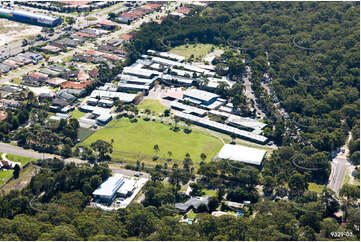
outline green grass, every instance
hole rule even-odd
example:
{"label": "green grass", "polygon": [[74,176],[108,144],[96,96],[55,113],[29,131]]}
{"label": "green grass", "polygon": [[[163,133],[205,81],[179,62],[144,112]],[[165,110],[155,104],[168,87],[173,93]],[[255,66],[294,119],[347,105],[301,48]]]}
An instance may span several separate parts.
{"label": "green grass", "polygon": [[71,61],[73,57],[74,56],[68,56],[63,58],[62,57],[62,62],[67,63]]}
{"label": "green grass", "polygon": [[214,197],[217,196],[217,191],[215,190],[202,189],[202,192],[206,193],[205,194],[205,195]]}
{"label": "green grass", "polygon": [[3,185],[7,180],[11,178],[13,174],[13,170],[4,170],[0,171],[0,185]]}
{"label": "green grass", "polygon": [[211,50],[214,45],[210,44],[198,44],[196,45],[192,44],[189,44],[185,45],[181,45],[174,48],[169,51],[171,53],[183,56],[187,59],[189,59],[191,55],[194,55],[195,58],[199,58],[201,59],[205,57]]}
{"label": "green grass", "polygon": [[30,162],[30,161],[35,160],[35,159],[27,157],[11,154],[6,154],[6,158],[10,160],[10,161],[19,162],[21,163],[21,166],[23,166]]}
{"label": "green grass", "polygon": [[325,185],[321,185],[314,183],[308,183],[309,185],[308,189],[309,191],[313,191],[318,193],[322,193],[322,192],[325,187]]}
{"label": "green grass", "polygon": [[14,78],[16,79],[12,79],[10,82],[14,84],[21,85],[19,84],[23,81],[22,80],[21,78]]}
{"label": "green grass", "polygon": [[[200,154],[205,152],[208,161],[219,152],[222,146],[222,142],[218,139],[202,132],[197,131],[187,134],[180,130],[177,132],[170,130],[170,126],[152,121],[145,121],[142,119],[138,119],[138,122],[132,123],[128,119],[124,118],[119,120],[112,120],[108,126],[94,133],[81,144],[84,145],[89,145],[99,139],[102,139],[109,142],[114,139],[112,159],[117,161],[126,159],[124,152],[131,152],[135,154],[139,153],[153,156],[156,154],[153,148],[155,144],[158,144],[160,151],[157,156],[168,158],[168,151],[171,151],[173,159],[183,160],[186,153],[189,153],[194,161],[200,161]],[[115,151],[121,151],[121,153]]]}
{"label": "green grass", "polygon": [[191,211],[187,213],[187,218],[195,219],[196,215],[196,214],[192,209]]}
{"label": "green grass", "polygon": [[82,117],[85,113],[82,112],[77,109],[75,109],[75,110],[69,113],[70,114],[72,115],[72,118],[78,119]]}
{"label": "green grass", "polygon": [[167,108],[167,107],[163,105],[157,100],[152,100],[149,99],[145,100],[137,106],[139,110],[142,109],[145,111],[147,109],[151,110],[153,113],[153,110],[156,114],[161,113],[163,113]]}
{"label": "green grass", "polygon": [[78,138],[80,139],[80,143],[81,142],[91,135],[93,132],[94,134],[94,131],[86,128],[79,127],[78,132]]}
{"label": "green grass", "polygon": [[90,21],[96,21],[97,19],[97,18],[93,16],[88,16],[90,17],[86,17],[85,20]]}

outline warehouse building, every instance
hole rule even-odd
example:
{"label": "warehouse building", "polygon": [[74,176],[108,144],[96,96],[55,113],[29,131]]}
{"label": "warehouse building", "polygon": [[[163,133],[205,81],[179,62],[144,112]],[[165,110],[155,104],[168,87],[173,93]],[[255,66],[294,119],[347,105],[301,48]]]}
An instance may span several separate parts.
{"label": "warehouse building", "polygon": [[93,193],[93,197],[95,201],[97,200],[100,202],[105,203],[109,205],[112,203],[117,196],[127,197],[131,195],[132,195],[133,192],[135,188],[136,182],[135,180],[128,179],[119,174],[116,174],[111,177],[110,177],[97,188]]}
{"label": "warehouse building", "polygon": [[97,188],[92,194],[95,200],[100,200],[100,202],[105,202],[103,203],[111,204],[116,196],[117,194],[118,189],[123,185],[125,181],[122,175],[115,175],[111,177],[110,177]]}
{"label": "warehouse building", "polygon": [[238,145],[225,144],[220,151],[217,156],[217,158],[240,162],[252,165],[260,166],[262,162],[267,151],[259,149],[247,147],[246,146]]}
{"label": "warehouse building", "polygon": [[0,18],[7,18],[7,19],[19,22],[36,25],[48,27],[55,27],[61,24],[62,22],[61,18],[44,15],[45,14],[34,13],[22,10],[12,9],[8,9],[1,7],[0,8]]}

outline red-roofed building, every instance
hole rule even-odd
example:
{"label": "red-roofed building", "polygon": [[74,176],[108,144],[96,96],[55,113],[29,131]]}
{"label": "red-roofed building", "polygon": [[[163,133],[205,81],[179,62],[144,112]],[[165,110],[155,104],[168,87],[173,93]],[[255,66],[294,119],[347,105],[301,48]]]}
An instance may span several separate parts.
{"label": "red-roofed building", "polygon": [[135,36],[136,32],[129,32],[131,33],[124,34],[121,36],[119,37],[122,39],[129,41],[130,40]]}
{"label": "red-roofed building", "polygon": [[96,35],[82,32],[76,32],[75,34],[82,37],[88,38],[92,38],[96,37]]}
{"label": "red-roofed building", "polygon": [[98,75],[99,70],[95,68],[95,69],[90,70],[89,73],[90,77],[95,79],[99,76]]}
{"label": "red-roofed building", "polygon": [[87,5],[93,1],[59,1],[65,4],[73,5],[76,6]]}
{"label": "red-roofed building", "polygon": [[142,8],[151,10],[155,10],[160,8],[161,6],[160,4],[148,3],[147,4],[141,7]]}
{"label": "red-roofed building", "polygon": [[121,58],[115,55],[106,54],[102,56],[105,58],[113,61],[120,61],[121,59]]}
{"label": "red-roofed building", "polygon": [[78,72],[77,78],[79,82],[84,82],[88,80],[89,79],[89,75],[86,73],[80,72],[79,74]]}
{"label": "red-roofed building", "polygon": [[181,13],[186,15],[190,13],[189,12],[193,9],[190,8],[182,7],[178,9],[177,8],[176,12]]}
{"label": "red-roofed building", "polygon": [[99,23],[98,22],[98,26],[104,29],[108,30],[112,30],[116,28],[117,24],[114,22],[107,20],[105,20],[103,21]]}
{"label": "red-roofed building", "polygon": [[48,77],[48,76],[49,75],[38,72],[33,72],[35,73],[31,73],[27,75],[28,79],[32,81],[44,81],[49,78]]}
{"label": "red-roofed building", "polygon": [[93,82],[89,80],[90,81],[80,82],[74,82],[68,81],[61,84],[61,87],[65,89],[65,88],[76,89],[82,89],[87,88],[85,87],[89,85]]}
{"label": "red-roofed building", "polygon": [[0,110],[0,121],[1,121],[5,120],[8,116],[7,112],[3,110]]}
{"label": "red-roofed building", "polygon": [[87,55],[98,57],[98,56],[102,56],[104,53],[98,51],[88,50],[85,52]]}
{"label": "red-roofed building", "polygon": [[128,41],[132,39],[134,37],[132,35],[128,34],[123,34],[123,35],[119,37],[122,39]]}

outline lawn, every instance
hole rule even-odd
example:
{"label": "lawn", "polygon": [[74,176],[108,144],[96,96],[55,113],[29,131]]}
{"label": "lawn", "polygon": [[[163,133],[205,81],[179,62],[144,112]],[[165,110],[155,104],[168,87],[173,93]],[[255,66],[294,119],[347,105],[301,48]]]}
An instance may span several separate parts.
{"label": "lawn", "polygon": [[217,191],[215,190],[202,189],[202,192],[206,193],[205,194],[205,195],[215,197],[217,196]]}
{"label": "lawn", "polygon": [[18,155],[10,154],[6,154],[6,158],[10,160],[10,161],[19,162],[21,163],[21,166],[23,166],[30,162],[30,161],[35,160],[35,159],[27,157],[20,156]]}
{"label": "lawn", "polygon": [[0,171],[0,185],[3,185],[7,180],[11,178],[13,174],[13,170],[4,170]]}
{"label": "lawn", "polygon": [[[138,119],[138,122],[132,123],[126,117],[119,120],[112,120],[108,126],[94,133],[81,144],[84,145],[89,145],[99,139],[102,139],[109,142],[114,139],[112,159],[116,161],[123,160],[127,158],[133,160],[139,159],[139,153],[147,155],[151,157],[156,154],[153,148],[156,143],[158,145],[160,150],[157,156],[161,157],[168,158],[168,151],[172,152],[171,158],[183,160],[186,154],[189,153],[194,161],[200,161],[200,154],[205,152],[208,161],[219,152],[222,146],[222,142],[218,139],[202,132],[193,130],[194,131],[189,134],[184,133],[182,129],[177,132],[170,130],[170,126],[157,122],[151,121],[145,121],[142,119]],[[135,154],[133,157],[127,156],[127,154]]]}
{"label": "lawn", "polygon": [[181,45],[171,49],[169,52],[175,54],[183,56],[187,59],[189,59],[191,55],[194,55],[195,58],[203,59],[211,50],[214,45],[210,44],[196,44],[198,45],[192,44],[187,44],[185,45]]}
{"label": "lawn", "polygon": [[308,190],[311,191],[319,193],[323,193],[322,192],[325,187],[325,185],[321,185],[314,183],[308,183],[309,185]]}
{"label": "lawn", "polygon": [[80,139],[80,143],[81,142],[87,138],[92,134],[94,133],[94,131],[86,128],[80,127],[79,126],[78,133],[78,139]]}
{"label": "lawn", "polygon": [[187,216],[187,218],[195,219],[196,215],[196,213],[192,210],[190,211],[186,214]]}
{"label": "lawn", "polygon": [[69,113],[70,114],[72,115],[72,118],[78,119],[82,117],[85,113],[82,112],[77,109],[75,109],[75,110]]}
{"label": "lawn", "polygon": [[163,113],[167,108],[167,107],[161,104],[158,100],[153,100],[147,99],[145,100],[137,106],[138,110],[143,109],[145,111],[147,109],[151,110],[153,113],[153,110],[156,114],[161,113]]}

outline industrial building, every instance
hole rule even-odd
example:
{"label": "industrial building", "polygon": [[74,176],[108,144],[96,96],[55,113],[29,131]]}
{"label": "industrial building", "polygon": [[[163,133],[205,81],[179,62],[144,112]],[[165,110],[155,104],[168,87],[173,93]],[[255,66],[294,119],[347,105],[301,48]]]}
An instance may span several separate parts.
{"label": "industrial building", "polygon": [[115,175],[111,177],[110,177],[97,188],[92,194],[94,198],[94,199],[98,199],[102,202],[110,204],[113,201],[117,194],[118,189],[123,185],[125,181],[122,175]]}
{"label": "industrial building", "polygon": [[133,180],[128,179],[119,174],[117,174],[110,177],[97,188],[92,194],[95,200],[99,200],[99,202],[105,203],[110,205],[114,200],[117,196],[127,197],[128,196],[132,194],[134,190],[136,182]]}
{"label": "industrial building", "polygon": [[233,161],[243,162],[244,163],[253,165],[260,166],[262,162],[267,151],[259,149],[247,147],[246,146],[238,145],[225,144],[220,151],[217,156],[217,158],[221,159],[225,159]]}
{"label": "industrial building", "polygon": [[35,13],[27,11],[14,9],[9,9],[1,7],[0,8],[0,18],[5,18],[14,21],[30,24],[48,27],[55,27],[61,24],[62,22],[61,18],[57,17],[48,16],[43,14]]}

